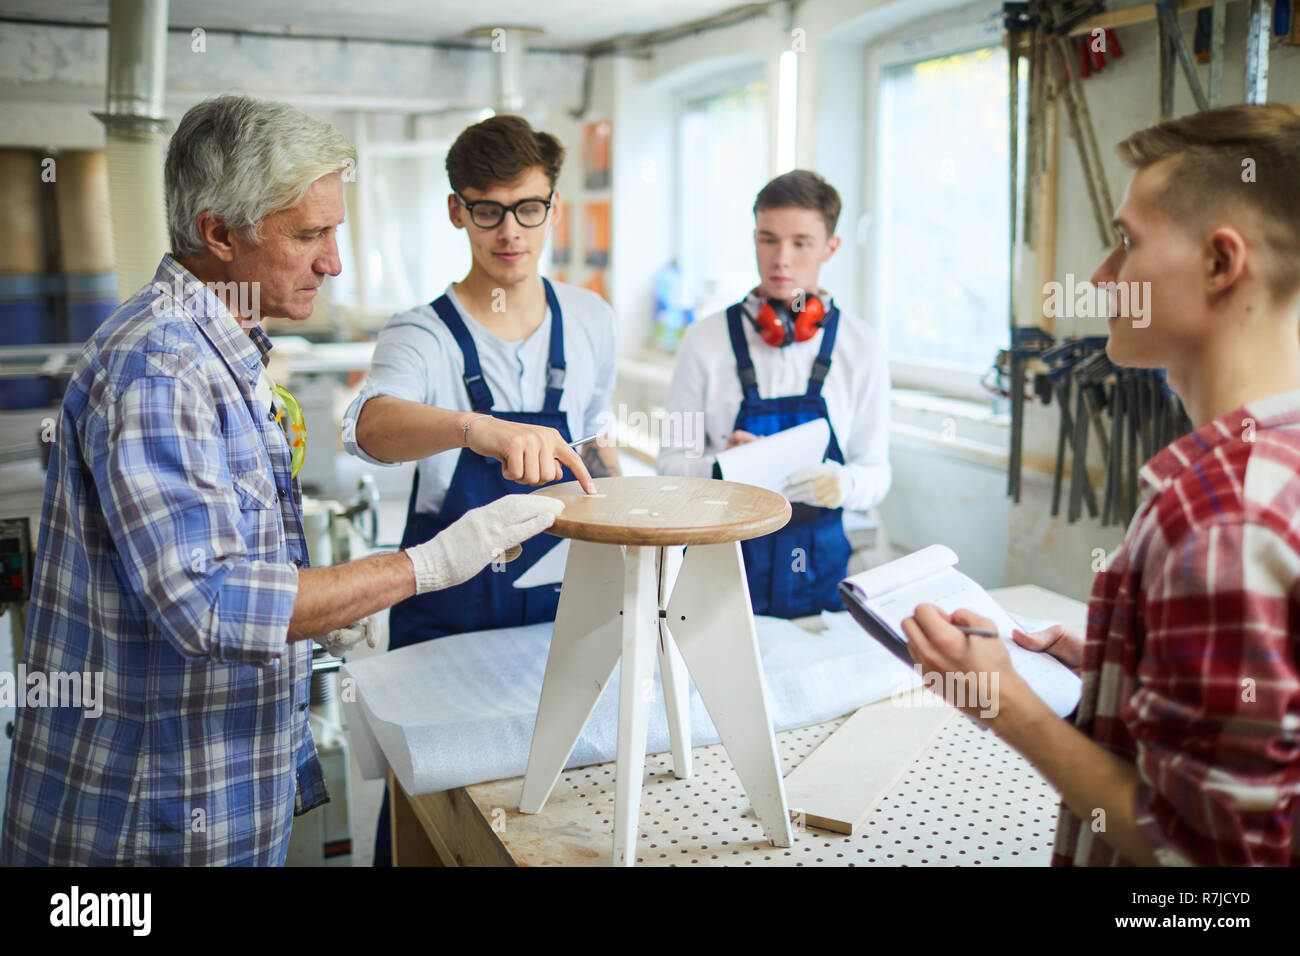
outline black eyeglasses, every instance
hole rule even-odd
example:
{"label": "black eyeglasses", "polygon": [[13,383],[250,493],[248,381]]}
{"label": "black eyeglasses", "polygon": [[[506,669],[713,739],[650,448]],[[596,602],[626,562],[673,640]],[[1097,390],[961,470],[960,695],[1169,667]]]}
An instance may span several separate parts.
{"label": "black eyeglasses", "polygon": [[457,200],[468,210],[471,220],[477,227],[487,229],[495,228],[501,224],[507,212],[512,212],[520,226],[528,228],[538,227],[546,221],[553,199],[553,191],[546,200],[534,199],[522,200],[510,206],[506,206],[494,201],[468,201],[456,193]]}

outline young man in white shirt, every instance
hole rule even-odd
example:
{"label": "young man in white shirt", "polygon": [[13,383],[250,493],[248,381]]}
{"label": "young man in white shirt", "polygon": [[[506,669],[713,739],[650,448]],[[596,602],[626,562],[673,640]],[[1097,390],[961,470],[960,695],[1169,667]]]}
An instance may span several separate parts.
{"label": "young man in white shirt", "polygon": [[760,284],[740,302],[689,327],[680,345],[668,401],[668,421],[684,421],[686,416],[703,414],[704,429],[681,428],[668,435],[657,461],[661,474],[707,476],[713,473],[717,452],[820,418],[827,418],[832,434],[822,463],[793,471],[784,490],[794,509],[790,523],[779,532],[742,543],[754,612],[789,618],[842,608],[836,585],[846,574],[851,550],[842,523],[842,509],[866,510],[882,500],[891,484],[888,457],[889,376],[885,353],[871,327],[859,317],[842,312],[818,282],[819,270],[840,245],[835,229],[841,206],[837,191],[816,173],[798,169],[770,181],[756,197],[754,240]]}
{"label": "young man in white shirt", "polygon": [[[614,317],[608,305],[591,291],[542,279],[537,266],[557,210],[556,182],[565,153],[560,142],[517,116],[498,115],[463,130],[447,154],[449,220],[467,233],[473,260],[469,273],[432,302],[393,317],[379,336],[369,377],[343,420],[346,450],[374,464],[418,461],[403,541],[424,540],[478,505],[560,479],[565,466],[592,492],[591,475],[617,475],[617,449],[589,442],[578,455],[566,443],[596,433],[613,419],[609,401],[615,384]],[[553,621],[559,598],[559,584],[516,589],[513,582],[559,540],[541,535],[524,544],[522,556],[509,564],[489,567],[464,584],[397,604],[390,614],[390,647],[400,647],[449,634]],[[381,818],[376,864],[387,862],[386,812]]]}

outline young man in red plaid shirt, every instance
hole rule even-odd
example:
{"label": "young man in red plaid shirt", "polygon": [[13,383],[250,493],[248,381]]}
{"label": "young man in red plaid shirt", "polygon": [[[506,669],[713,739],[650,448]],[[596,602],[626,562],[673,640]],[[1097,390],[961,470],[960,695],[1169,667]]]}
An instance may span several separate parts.
{"label": "young man in red plaid shirt", "polygon": [[1054,865],[1199,864],[1297,864],[1300,854],[1300,418],[1300,113],[1284,105],[1253,105],[1207,111],[1143,130],[1120,144],[1119,153],[1136,171],[1115,222],[1121,241],[1093,276],[1094,283],[1151,283],[1144,322],[1112,315],[1107,353],[1118,365],[1163,368],[1197,428],[1150,458],[1140,473],[1141,503],[1124,540],[1094,582],[1085,640],[1054,630],[1015,639],[1078,668],[1084,680],[1074,725],[1055,717],[1012,670],[1002,642],[968,637],[952,625],[980,626],[981,618],[922,604],[904,624],[913,657],[929,672],[1000,672],[1000,697],[991,728],[1029,759],[1062,794]]}

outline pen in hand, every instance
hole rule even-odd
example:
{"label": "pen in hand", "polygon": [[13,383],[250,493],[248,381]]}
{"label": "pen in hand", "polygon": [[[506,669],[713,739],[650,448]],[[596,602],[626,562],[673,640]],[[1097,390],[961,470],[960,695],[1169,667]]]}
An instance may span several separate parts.
{"label": "pen in hand", "polygon": [[999,636],[998,632],[994,630],[976,628],[954,625],[965,634],[969,636],[995,637]]}

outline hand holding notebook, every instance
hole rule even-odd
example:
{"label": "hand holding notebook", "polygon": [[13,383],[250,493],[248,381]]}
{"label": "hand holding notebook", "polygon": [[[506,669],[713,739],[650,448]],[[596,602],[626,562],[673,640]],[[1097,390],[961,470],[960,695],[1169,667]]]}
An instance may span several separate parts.
{"label": "hand holding notebook", "polygon": [[[1020,627],[1000,605],[976,582],[956,569],[957,555],[947,547],[935,545],[841,581],[840,593],[847,608],[863,628],[908,665],[912,665],[901,621],[914,614],[919,604],[933,604],[947,614],[964,608],[989,621],[1005,645],[1012,666],[1034,692],[1059,716],[1067,716],[1077,704],[1081,689],[1080,679],[1074,672],[1049,654],[1027,650],[1012,641],[1012,632]],[[970,640],[992,640],[981,636]]]}

